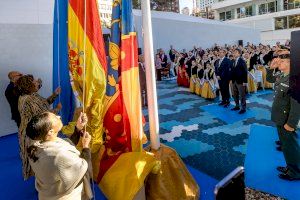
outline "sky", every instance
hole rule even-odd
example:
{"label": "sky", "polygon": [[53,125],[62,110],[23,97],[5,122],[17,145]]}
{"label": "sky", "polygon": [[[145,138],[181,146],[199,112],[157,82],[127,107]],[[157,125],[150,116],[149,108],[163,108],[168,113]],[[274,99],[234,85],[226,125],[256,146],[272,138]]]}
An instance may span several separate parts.
{"label": "sky", "polygon": [[180,8],[180,13],[182,9],[182,8],[187,7],[189,7],[191,12],[192,8],[193,8],[193,0],[179,0]]}

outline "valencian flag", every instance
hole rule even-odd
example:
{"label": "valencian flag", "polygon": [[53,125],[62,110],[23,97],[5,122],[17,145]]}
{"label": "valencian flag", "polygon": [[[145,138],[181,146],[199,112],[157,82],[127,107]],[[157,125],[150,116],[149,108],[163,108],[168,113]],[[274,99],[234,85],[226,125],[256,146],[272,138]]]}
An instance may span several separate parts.
{"label": "valencian flag", "polygon": [[[102,133],[104,101],[106,88],[106,75],[107,67],[106,58],[99,14],[96,0],[69,0],[68,5],[68,47],[69,69],[72,87],[75,95],[84,105],[85,111],[87,114],[89,121],[87,127],[87,131],[92,135],[92,154],[99,150],[102,143]],[[83,88],[85,85],[85,93]]]}
{"label": "valencian flag", "polygon": [[109,62],[107,76],[107,83],[103,127],[106,140],[104,144],[105,148],[101,155],[99,171],[97,180],[102,191],[109,200],[132,199],[143,185],[146,176],[151,172],[155,165],[156,161],[153,155],[143,151],[142,144],[143,135],[142,124],[141,97],[140,97],[137,42],[136,33],[133,26],[132,4],[132,0],[114,0],[113,4],[111,34],[111,39],[109,47]]}

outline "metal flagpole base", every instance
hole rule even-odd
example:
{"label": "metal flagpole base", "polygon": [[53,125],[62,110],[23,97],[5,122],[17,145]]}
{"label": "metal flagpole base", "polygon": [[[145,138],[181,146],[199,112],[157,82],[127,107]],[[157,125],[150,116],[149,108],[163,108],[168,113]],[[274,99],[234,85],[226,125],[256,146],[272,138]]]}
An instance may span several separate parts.
{"label": "metal flagpole base", "polygon": [[156,159],[158,159],[161,163],[161,168],[159,174],[150,174],[147,179],[145,184],[146,190],[146,196],[147,200],[166,199],[173,199],[198,200],[200,196],[200,191],[199,187],[194,179],[179,156],[175,150],[162,144],[158,150],[153,150],[148,147],[145,150],[155,154]]}

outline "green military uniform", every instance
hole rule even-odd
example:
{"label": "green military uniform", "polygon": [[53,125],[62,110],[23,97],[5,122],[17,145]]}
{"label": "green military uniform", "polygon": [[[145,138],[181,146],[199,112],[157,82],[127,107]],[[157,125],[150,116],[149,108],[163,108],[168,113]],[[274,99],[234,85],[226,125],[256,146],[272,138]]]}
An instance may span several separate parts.
{"label": "green military uniform", "polygon": [[[271,119],[276,124],[278,132],[279,138],[282,144],[282,150],[289,170],[287,174],[291,177],[296,178],[300,178],[300,145],[298,139],[299,135],[296,131],[300,118],[300,104],[288,94],[289,88],[289,76],[279,72],[275,73],[273,69],[267,69],[267,81],[275,84],[274,88],[275,92],[274,101],[272,107]],[[292,132],[287,131],[284,127],[285,123],[296,130]]]}

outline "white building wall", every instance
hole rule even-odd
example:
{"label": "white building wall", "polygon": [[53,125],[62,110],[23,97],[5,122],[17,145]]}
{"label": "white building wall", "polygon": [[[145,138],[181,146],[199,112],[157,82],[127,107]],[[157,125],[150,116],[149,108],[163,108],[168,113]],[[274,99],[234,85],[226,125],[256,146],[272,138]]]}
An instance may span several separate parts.
{"label": "white building wall", "polygon": [[[252,29],[231,24],[231,25],[222,22],[189,16],[181,15],[175,13],[159,12],[152,11],[153,38],[154,42],[154,49],[155,51],[160,48],[164,49],[165,51],[169,50],[171,44],[176,49],[180,50],[184,49],[189,50],[195,45],[204,48],[210,48],[216,43],[221,45],[228,44],[238,44],[238,40],[244,40],[244,43],[249,42],[256,44],[260,43],[260,36],[259,32]],[[142,34],[142,25],[141,12],[137,10],[134,11],[135,24],[138,32],[138,41],[141,48],[143,45]]]}
{"label": "white building wall", "polygon": [[14,121],[11,120],[10,108],[5,97],[4,92],[9,82],[7,75],[9,71],[18,70],[24,73],[28,73],[41,78],[43,81],[43,86],[40,91],[41,96],[49,96],[52,92],[52,46],[53,13],[54,1],[44,0],[1,0],[0,3],[0,83],[0,106],[1,110],[0,115],[0,136],[2,136],[18,132]]}

